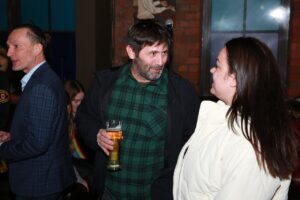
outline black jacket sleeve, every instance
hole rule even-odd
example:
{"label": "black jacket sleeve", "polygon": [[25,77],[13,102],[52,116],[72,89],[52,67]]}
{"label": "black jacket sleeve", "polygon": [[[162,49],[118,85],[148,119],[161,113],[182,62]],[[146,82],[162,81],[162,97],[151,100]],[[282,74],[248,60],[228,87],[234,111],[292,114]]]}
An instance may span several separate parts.
{"label": "black jacket sleeve", "polygon": [[101,83],[99,79],[94,79],[83,100],[78,109],[75,120],[76,122],[78,133],[79,135],[89,147],[95,150],[98,148],[96,138],[97,132],[98,134],[99,129],[104,127],[102,123],[101,103],[100,92],[101,94],[100,87]]}

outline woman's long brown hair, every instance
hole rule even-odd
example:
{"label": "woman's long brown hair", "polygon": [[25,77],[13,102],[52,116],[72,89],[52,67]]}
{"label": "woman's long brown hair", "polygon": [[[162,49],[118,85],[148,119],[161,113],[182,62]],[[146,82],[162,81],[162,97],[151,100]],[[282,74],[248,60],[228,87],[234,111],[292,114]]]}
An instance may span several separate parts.
{"label": "woman's long brown hair", "polygon": [[243,134],[252,145],[255,151],[258,162],[260,166],[274,177],[278,177],[282,179],[286,178],[296,169],[298,158],[297,151],[298,145],[297,140],[290,127],[290,122],[287,109],[284,98],[285,94],[284,89],[276,61],[270,49],[265,44],[254,38],[245,38],[241,37],[230,40],[226,43],[226,47],[230,74],[235,74],[237,83],[235,95],[231,106],[227,114],[229,121],[229,125],[232,129],[239,116],[242,122],[241,124]]}
{"label": "woman's long brown hair", "polygon": [[68,110],[68,127],[69,137],[72,138],[74,133],[73,131],[75,127],[74,123],[74,119],[71,102],[73,102],[72,101],[78,93],[82,92],[85,93],[84,87],[83,86],[79,81],[75,80],[69,80],[65,82],[64,87],[66,94],[67,98]]}

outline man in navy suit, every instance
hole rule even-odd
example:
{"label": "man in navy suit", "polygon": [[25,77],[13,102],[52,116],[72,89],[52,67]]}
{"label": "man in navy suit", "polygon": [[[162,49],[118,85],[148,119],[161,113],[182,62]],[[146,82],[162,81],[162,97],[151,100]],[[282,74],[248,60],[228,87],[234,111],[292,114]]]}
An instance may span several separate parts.
{"label": "man in navy suit", "polygon": [[22,25],[12,30],[8,37],[7,43],[8,49],[7,56],[12,60],[12,66],[14,71],[23,71],[27,74],[21,79],[22,89],[22,95],[15,111],[11,126],[10,133],[2,131],[0,131],[0,159],[5,159],[9,161],[9,180],[11,189],[16,196],[16,200],[52,200],[61,198],[61,192],[73,183],[75,179],[70,152],[68,147],[67,120],[67,108],[64,90],[60,79],[51,69],[45,59],[44,51],[47,44],[47,40],[43,32],[38,27],[29,24]]}

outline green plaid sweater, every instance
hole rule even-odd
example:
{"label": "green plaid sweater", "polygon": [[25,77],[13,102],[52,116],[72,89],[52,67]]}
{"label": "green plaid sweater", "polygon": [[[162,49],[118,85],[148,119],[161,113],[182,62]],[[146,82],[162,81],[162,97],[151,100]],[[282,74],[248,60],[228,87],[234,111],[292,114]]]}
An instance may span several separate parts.
{"label": "green plaid sweater", "polygon": [[130,70],[130,65],[126,65],[122,70],[118,80],[116,82],[111,96],[110,103],[106,116],[107,119],[118,119],[122,120],[123,139],[121,145],[121,160],[122,170],[115,172],[108,172],[106,178],[105,185],[112,193],[116,199],[150,199],[150,191],[152,182],[162,168],[164,161],[164,144],[167,120],[167,89],[168,79],[166,69],[162,74],[161,78],[154,82],[144,85],[137,82],[132,76]]}

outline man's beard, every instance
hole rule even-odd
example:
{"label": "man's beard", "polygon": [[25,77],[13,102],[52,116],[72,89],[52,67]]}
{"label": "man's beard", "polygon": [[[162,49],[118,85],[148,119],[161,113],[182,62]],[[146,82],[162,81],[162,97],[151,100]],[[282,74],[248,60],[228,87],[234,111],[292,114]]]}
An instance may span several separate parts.
{"label": "man's beard", "polygon": [[[142,68],[138,68],[140,74],[146,79],[150,81],[154,81],[160,78],[163,71],[163,68],[165,67],[157,66],[147,66],[146,71],[142,70],[140,69]],[[152,68],[158,69],[161,71],[157,72],[154,72],[150,70]]]}

